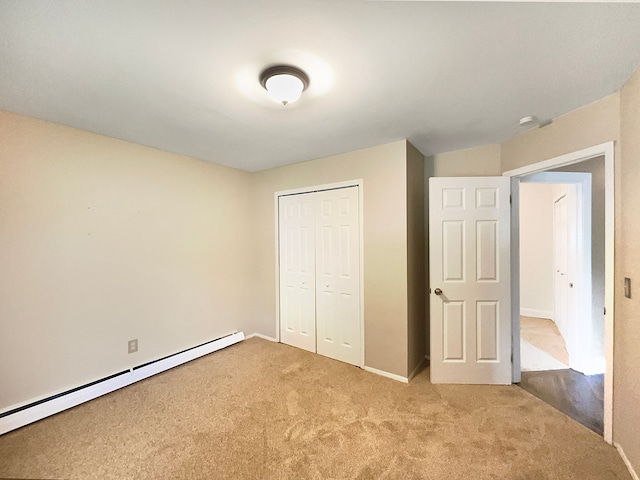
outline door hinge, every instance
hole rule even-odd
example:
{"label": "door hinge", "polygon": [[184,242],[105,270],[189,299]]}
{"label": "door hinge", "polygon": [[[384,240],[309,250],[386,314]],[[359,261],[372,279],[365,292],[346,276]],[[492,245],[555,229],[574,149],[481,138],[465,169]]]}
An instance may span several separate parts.
{"label": "door hinge", "polygon": [[606,307],[604,307],[604,315],[606,315]]}
{"label": "door hinge", "polygon": [[510,359],[510,360],[513,365],[513,358],[514,360],[513,352],[511,352]]}
{"label": "door hinge", "polygon": [[512,205],[512,195],[510,195],[509,198],[509,204]]}

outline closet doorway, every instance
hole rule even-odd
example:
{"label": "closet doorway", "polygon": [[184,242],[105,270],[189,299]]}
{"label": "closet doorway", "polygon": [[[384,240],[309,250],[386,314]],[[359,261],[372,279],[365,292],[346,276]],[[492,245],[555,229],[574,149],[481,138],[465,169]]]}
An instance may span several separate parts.
{"label": "closet doorway", "polygon": [[279,340],[284,343],[354,365],[363,366],[361,231],[360,205],[361,201],[361,186],[357,184],[315,187],[301,191],[276,193],[278,229],[278,300]]}

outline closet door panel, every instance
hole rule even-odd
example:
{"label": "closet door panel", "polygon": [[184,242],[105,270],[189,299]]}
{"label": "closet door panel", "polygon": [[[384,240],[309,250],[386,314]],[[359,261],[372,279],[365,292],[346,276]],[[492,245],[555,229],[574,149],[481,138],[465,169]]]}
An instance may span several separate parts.
{"label": "closet door panel", "polygon": [[316,275],[315,240],[315,198],[313,193],[298,195],[279,197],[279,246],[280,336],[281,342],[313,352],[316,352],[316,328],[315,309],[316,297],[315,281]]}
{"label": "closet door panel", "polygon": [[340,189],[318,192],[316,204],[316,303],[317,353],[355,365],[361,364],[361,350],[359,249],[359,220],[358,187]]}

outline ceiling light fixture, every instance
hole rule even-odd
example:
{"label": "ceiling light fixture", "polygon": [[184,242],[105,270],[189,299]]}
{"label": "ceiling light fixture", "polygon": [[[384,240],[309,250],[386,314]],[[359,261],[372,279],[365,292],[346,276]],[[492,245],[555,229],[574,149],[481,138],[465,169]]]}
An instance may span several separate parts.
{"label": "ceiling light fixture", "polygon": [[265,69],[260,76],[260,82],[273,100],[286,106],[289,103],[296,101],[309,84],[309,78],[302,70],[288,65],[278,65]]}

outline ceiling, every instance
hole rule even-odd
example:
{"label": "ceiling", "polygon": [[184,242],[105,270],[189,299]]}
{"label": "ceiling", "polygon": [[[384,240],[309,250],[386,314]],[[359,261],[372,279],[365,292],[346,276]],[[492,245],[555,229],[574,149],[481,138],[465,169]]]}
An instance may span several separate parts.
{"label": "ceiling", "polygon": [[[153,147],[251,171],[255,171],[408,138],[425,155],[498,142],[523,132],[517,121],[526,114],[549,120],[617,91],[640,64],[640,4],[608,3],[516,3],[323,0],[217,0],[97,1],[3,0],[0,4],[0,108]],[[268,99],[257,78],[265,67],[279,63],[295,64],[310,76],[310,86],[299,101],[284,107]]]}

